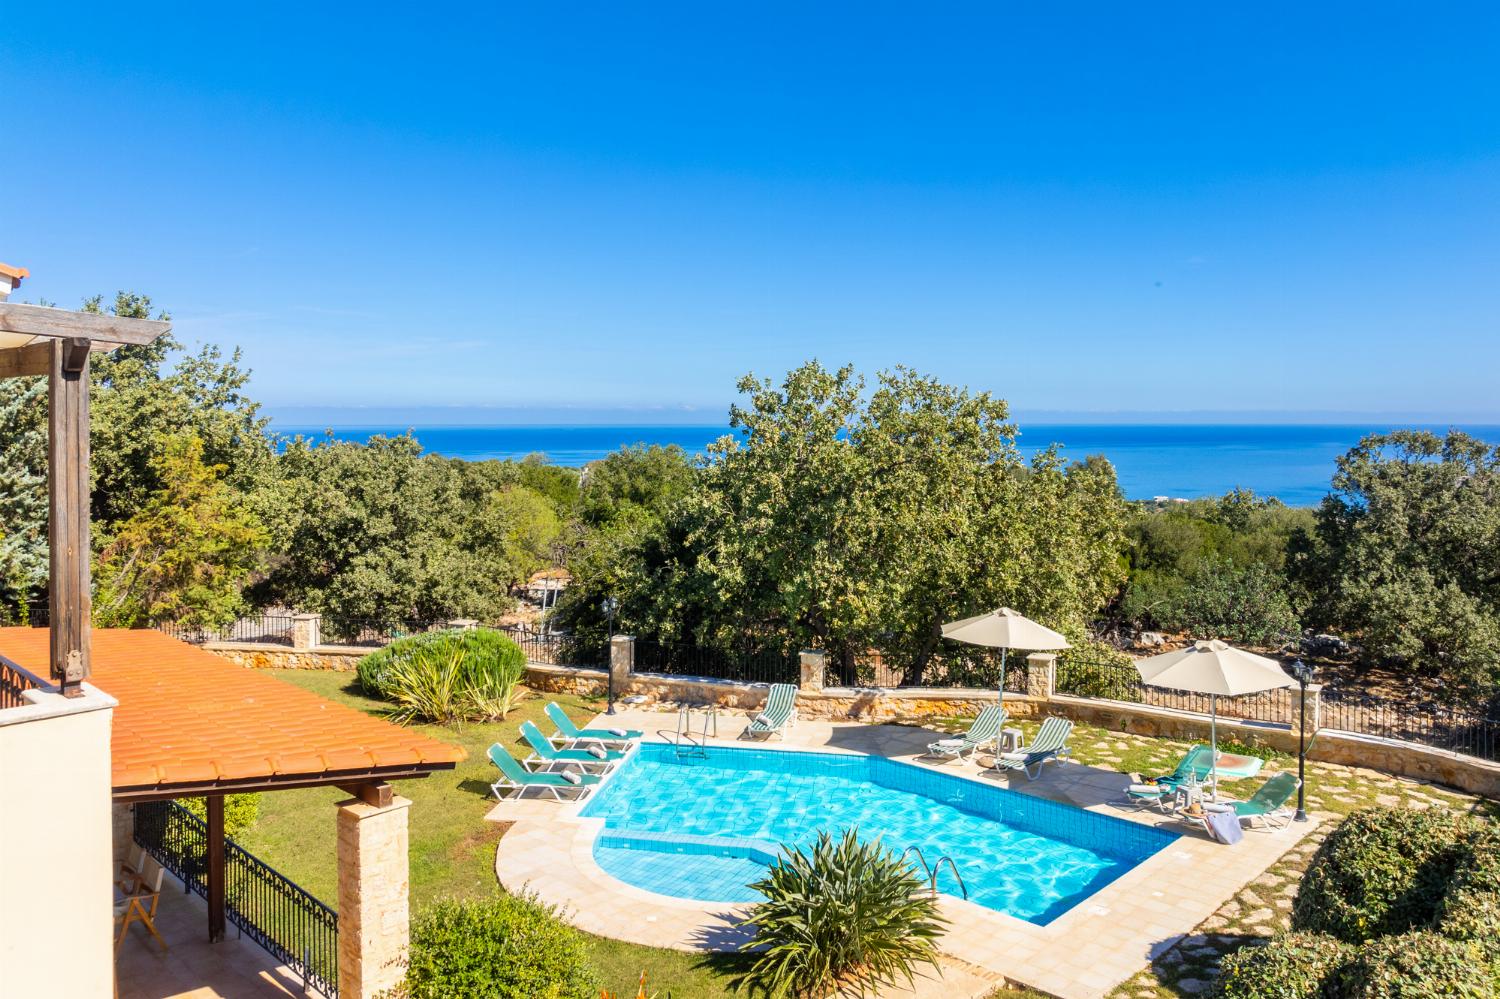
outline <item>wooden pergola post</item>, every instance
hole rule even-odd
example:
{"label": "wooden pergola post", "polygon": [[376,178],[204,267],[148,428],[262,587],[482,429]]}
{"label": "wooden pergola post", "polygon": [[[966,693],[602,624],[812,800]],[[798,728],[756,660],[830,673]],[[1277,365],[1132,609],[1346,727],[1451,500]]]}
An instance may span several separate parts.
{"label": "wooden pergola post", "polygon": [[211,795],[205,798],[207,835],[206,852],[206,879],[209,941],[214,942],[224,939],[226,926],[224,803],[224,795]]}
{"label": "wooden pergola post", "polygon": [[78,696],[90,665],[91,591],[90,567],[89,340],[77,338],[51,340],[48,376],[48,459],[50,576],[49,581],[50,668],[52,680],[58,682],[65,696]]}
{"label": "wooden pergola post", "polygon": [[89,373],[91,352],[112,350],[123,344],[148,344],[171,329],[163,322],[8,303],[4,299],[28,272],[0,264],[0,276],[6,277],[0,297],[0,378],[43,376],[48,378],[48,427],[50,674],[66,696],[80,696],[82,682],[90,676],[91,562],[90,532]]}

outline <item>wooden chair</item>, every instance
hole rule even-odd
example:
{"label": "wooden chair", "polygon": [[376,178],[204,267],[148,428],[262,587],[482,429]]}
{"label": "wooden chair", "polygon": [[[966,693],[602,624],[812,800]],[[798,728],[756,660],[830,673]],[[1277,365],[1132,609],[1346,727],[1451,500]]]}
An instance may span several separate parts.
{"label": "wooden chair", "polygon": [[136,844],[131,844],[124,859],[120,862],[116,884],[117,888],[122,892],[128,894],[136,890],[139,881],[144,870],[146,856],[144,848]]}
{"label": "wooden chair", "polygon": [[154,920],[165,873],[164,868],[152,857],[143,858],[142,871],[129,888],[124,889],[117,897],[115,907],[115,917],[120,923],[119,935],[116,941],[116,950],[122,944],[130,925],[134,922],[140,923],[160,944],[163,950],[167,950],[167,945],[155,927]]}

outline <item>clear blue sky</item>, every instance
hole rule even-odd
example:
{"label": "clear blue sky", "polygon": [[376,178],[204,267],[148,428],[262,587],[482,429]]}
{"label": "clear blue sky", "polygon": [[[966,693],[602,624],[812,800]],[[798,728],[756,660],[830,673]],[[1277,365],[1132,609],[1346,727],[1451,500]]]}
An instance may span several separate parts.
{"label": "clear blue sky", "polygon": [[74,305],[88,292],[139,289],[173,312],[180,337],[244,346],[257,396],[274,406],[498,406],[555,418],[640,406],[642,419],[719,419],[739,373],[777,374],[811,356],[873,369],[901,363],[1005,396],[1024,414],[1191,410],[1358,413],[1401,418],[1492,420],[1500,413],[1500,15],[1496,4],[1030,4],[528,4],[324,5],[12,4],[6,11],[0,46],[7,198],[0,214],[0,259],[33,269],[20,297]]}

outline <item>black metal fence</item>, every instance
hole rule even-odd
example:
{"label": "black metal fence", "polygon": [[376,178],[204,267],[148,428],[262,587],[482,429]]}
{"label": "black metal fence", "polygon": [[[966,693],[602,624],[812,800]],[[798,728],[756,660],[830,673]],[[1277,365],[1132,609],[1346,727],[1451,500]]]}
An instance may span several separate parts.
{"label": "black metal fence", "polygon": [[1002,686],[1007,692],[1022,693],[1026,691],[1026,666],[1024,654],[1004,657],[1000,651],[976,648],[946,651],[934,655],[919,669],[914,665],[902,666],[898,658],[877,649],[856,657],[852,684],[845,665],[830,658],[824,685],[887,688],[903,687],[948,689],[957,688],[992,689]]}
{"label": "black metal fence", "polygon": [[225,626],[216,628],[174,623],[157,624],[157,629],[177,639],[195,644],[210,642],[229,642],[284,645],[290,647],[293,643],[293,612],[282,610],[268,610],[245,615]]}
{"label": "black metal fence", "polygon": [[[333,999],[338,995],[338,923],[335,911],[229,839],[225,844],[226,920],[303,978],[304,984]],[[135,841],[194,893],[206,898],[207,825],[175,801],[137,803],[135,807]]]}
{"label": "black metal fence", "polygon": [[1491,718],[1487,711],[1453,708],[1427,703],[1391,700],[1358,692],[1324,689],[1320,697],[1320,728],[1411,742],[1451,752],[1493,760],[1500,759],[1500,719]]}
{"label": "black metal fence", "polygon": [[[1145,685],[1134,666],[1089,656],[1063,653],[1057,660],[1054,688],[1058,694],[1121,701],[1197,713],[1208,714],[1213,706],[1211,695]],[[1217,712],[1222,717],[1277,724],[1293,724],[1298,696],[1293,688],[1282,688],[1249,695],[1217,698]]]}
{"label": "black metal fence", "polygon": [[351,647],[380,648],[399,639],[447,627],[447,620],[426,620],[414,619],[402,621],[349,617],[323,613],[321,617],[320,640],[321,644]]}
{"label": "black metal fence", "polygon": [[704,677],[744,683],[798,683],[800,679],[800,659],[796,652],[770,646],[729,650],[683,643],[665,643],[651,638],[636,638],[632,671],[639,673]]}
{"label": "black metal fence", "polygon": [[552,633],[511,625],[497,628],[519,644],[526,653],[528,661],[540,664],[600,669],[607,668],[609,659],[605,641],[587,642],[568,634]]}

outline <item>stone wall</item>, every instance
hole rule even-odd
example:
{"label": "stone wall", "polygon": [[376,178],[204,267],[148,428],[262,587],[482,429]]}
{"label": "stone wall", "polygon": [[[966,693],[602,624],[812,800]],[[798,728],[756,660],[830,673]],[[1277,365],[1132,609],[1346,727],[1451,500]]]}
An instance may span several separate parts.
{"label": "stone wall", "polygon": [[345,671],[355,671],[359,659],[373,650],[369,648],[351,648],[335,646],[322,646],[301,650],[278,646],[246,643],[205,643],[204,649],[241,666],[260,669],[295,669]]}

